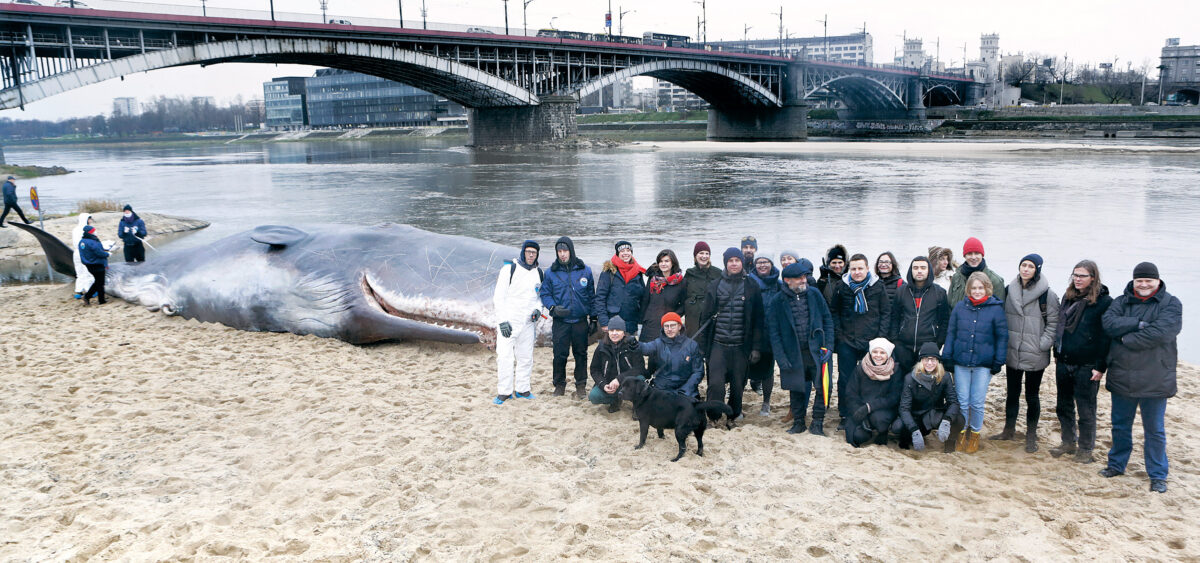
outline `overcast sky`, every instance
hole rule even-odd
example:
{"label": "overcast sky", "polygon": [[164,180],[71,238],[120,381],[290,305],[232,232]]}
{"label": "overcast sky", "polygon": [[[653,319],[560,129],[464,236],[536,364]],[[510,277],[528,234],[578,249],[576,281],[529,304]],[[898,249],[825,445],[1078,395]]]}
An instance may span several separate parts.
{"label": "overcast sky", "polygon": [[[980,33],[999,33],[1002,54],[1029,53],[1068,57],[1071,61],[1092,64],[1117,61],[1117,68],[1154,66],[1167,37],[1180,37],[1184,44],[1200,44],[1200,1],[1176,2],[1148,12],[1125,0],[1063,0],[1035,4],[1006,2],[901,2],[878,0],[859,0],[855,2],[783,2],[783,25],[791,36],[820,36],[823,32],[822,20],[827,14],[829,35],[853,33],[865,26],[874,39],[875,63],[890,62],[905,36],[923,38],[926,51],[933,57],[940,37],[940,59],[961,65],[964,42],[968,58],[978,58]],[[29,104],[25,110],[0,111],[0,117],[54,119],[111,112],[113,97],[131,96],[143,100],[160,95],[213,96],[222,104],[239,95],[243,98],[262,97],[262,82],[276,76],[312,74],[314,67],[255,64],[233,64],[153,71],[93,85]],[[748,24],[750,38],[778,37],[780,2],[761,0],[707,0],[708,40],[739,40]],[[612,0],[615,33],[618,7],[625,11],[624,28],[626,36],[655,31],[694,36],[701,7],[698,0]],[[530,30],[554,24],[559,29],[602,32],[608,0],[534,0],[527,9]],[[501,0],[425,0],[428,21],[503,27],[505,3]],[[329,16],[362,21],[368,18],[397,18],[397,0],[329,0]],[[320,13],[319,0],[275,0],[276,12]],[[269,0],[207,0],[209,9],[267,9]],[[402,0],[406,27],[420,27],[421,0]],[[508,3],[510,28],[520,30],[522,0]],[[174,0],[160,3],[199,6],[201,0]],[[94,7],[106,8],[105,0],[85,0]]]}

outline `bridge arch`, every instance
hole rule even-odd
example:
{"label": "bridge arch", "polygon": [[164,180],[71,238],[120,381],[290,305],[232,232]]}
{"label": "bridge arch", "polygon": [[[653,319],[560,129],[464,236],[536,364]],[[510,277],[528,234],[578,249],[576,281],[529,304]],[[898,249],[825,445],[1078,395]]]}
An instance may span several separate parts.
{"label": "bridge arch", "polygon": [[890,84],[870,76],[857,73],[842,75],[837,75],[811,85],[806,89],[805,98],[812,97],[823,90],[843,103],[853,114],[904,113],[907,109],[907,102],[904,96],[904,83]]}
{"label": "bridge arch", "polygon": [[468,107],[500,107],[537,105],[540,101],[534,93],[513,83],[470,66],[415,51],[378,44],[317,39],[242,39],[191,45],[166,50],[145,52],[45,77],[0,91],[0,108],[7,109],[77,88],[134,73],[178,66],[214,64],[232,62],[298,64],[336,68],[364,73],[412,85]]}
{"label": "bridge arch", "polygon": [[956,90],[945,84],[935,84],[923,92],[923,105],[926,107],[933,107],[953,105],[962,105],[963,102],[961,97]]}
{"label": "bridge arch", "polygon": [[742,74],[716,64],[692,60],[658,60],[628,67],[599,77],[583,84],[573,93],[579,100],[618,81],[641,75],[649,76],[673,83],[695,94],[715,107],[757,106],[764,107],[782,107],[782,103],[778,96],[762,85]]}

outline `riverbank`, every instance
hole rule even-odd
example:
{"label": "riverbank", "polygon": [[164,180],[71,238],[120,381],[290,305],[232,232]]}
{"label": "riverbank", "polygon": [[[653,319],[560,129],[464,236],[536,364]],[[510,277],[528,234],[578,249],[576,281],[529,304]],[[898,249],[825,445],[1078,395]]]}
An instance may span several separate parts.
{"label": "riverbank", "polygon": [[52,166],[48,167],[33,165],[16,165],[0,164],[0,175],[5,176],[12,175],[19,179],[35,178],[40,177],[71,174],[72,171],[60,166]]}
{"label": "riverbank", "polygon": [[[0,454],[0,521],[4,522],[0,560],[280,558],[293,561],[554,559],[655,560],[910,560],[941,552],[955,559],[1089,560],[1188,558],[1200,536],[1200,413],[1187,407],[1200,397],[1200,369],[1180,364],[1179,393],[1166,411],[1172,472],[1167,495],[1150,494],[1141,459],[1141,429],[1135,424],[1135,452],[1125,476],[1106,480],[1095,474],[1102,464],[1080,465],[1046,453],[1057,440],[1052,383],[1042,384],[1042,451],[1025,455],[1022,442],[984,442],[978,455],[941,454],[935,439],[924,453],[887,447],[849,448],[839,436],[787,435],[780,420],[787,394],[775,393],[772,417],[749,416],[736,430],[709,429],[704,457],[696,456],[694,438],[684,459],[671,464],[675,442],[651,437],[643,450],[633,450],[638,434],[627,407],[618,413],[550,393],[550,350],[535,351],[533,399],[493,405],[495,356],[479,347],[409,343],[357,347],[333,340],[284,334],[252,333],[170,317],[121,302],[85,309],[61,285],[0,288]],[[984,432],[995,428],[1002,408],[1003,378],[994,379]],[[1109,446],[1109,395],[1100,392],[1099,453]]]}

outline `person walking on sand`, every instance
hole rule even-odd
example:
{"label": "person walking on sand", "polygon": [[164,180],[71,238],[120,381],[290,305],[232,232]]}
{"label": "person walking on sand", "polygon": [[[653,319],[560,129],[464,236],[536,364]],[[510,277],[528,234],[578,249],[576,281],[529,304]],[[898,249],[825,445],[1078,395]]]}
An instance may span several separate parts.
{"label": "person walking on sand", "polygon": [[618,316],[610,317],[608,330],[602,337],[593,354],[590,371],[594,384],[587,398],[592,404],[608,406],[608,412],[617,412],[621,406],[621,400],[618,391],[621,381],[629,377],[644,377],[646,370],[644,357],[639,349],[639,344],[636,338],[625,333],[625,322]]}
{"label": "person walking on sand", "polygon": [[643,277],[646,271],[634,258],[631,242],[622,240],[615,243],[615,255],[604,263],[595,290],[595,309],[601,330],[607,330],[608,322],[611,317],[618,315],[625,321],[627,334],[636,335],[638,330],[638,323],[642,318],[641,304],[646,291],[646,286]]}
{"label": "person walking on sand", "polygon": [[988,268],[984,255],[984,248],[982,243],[979,239],[971,237],[964,243],[963,255],[966,262],[959,267],[952,276],[950,287],[947,291],[950,304],[954,305],[962,301],[966,294],[967,281],[974,272],[982,272],[989,278],[994,291],[993,296],[1002,303],[1005,299],[1005,288],[1003,278]]}
{"label": "person walking on sand", "polygon": [[808,282],[812,272],[812,263],[804,258],[784,268],[781,274],[784,284],[765,305],[766,324],[775,361],[779,367],[781,388],[789,392],[792,426],[786,431],[791,434],[802,433],[810,429],[804,424],[807,407],[813,388],[818,392],[813,401],[812,435],[824,435],[823,424],[825,409],[822,381],[820,374],[821,366],[830,360],[835,335],[832,318],[825,301],[819,290]]}
{"label": "person walking on sand", "polygon": [[589,319],[594,313],[593,307],[596,300],[592,271],[575,253],[573,242],[569,237],[563,236],[555,244],[556,259],[546,274],[539,293],[543,305],[548,309],[553,320],[552,328],[553,362],[552,373],[555,396],[565,396],[566,368],[569,353],[574,359],[574,378],[576,389],[576,398],[583,399],[586,395],[588,337],[590,333]]}
{"label": "person walking on sand", "polygon": [[494,403],[498,405],[513,397],[532,399],[531,382],[534,347],[538,321],[543,315],[539,293],[545,275],[537,264],[541,248],[535,240],[525,240],[515,260],[505,263],[500,270],[493,296],[493,303],[498,321],[496,342],[498,386]]}
{"label": "person walking on sand", "polygon": [[147,233],[144,221],[134,212],[131,206],[127,204],[123,209],[123,216],[118,225],[118,234],[124,245],[123,249],[125,262],[145,262],[145,247],[142,241],[146,238]]}
{"label": "person walking on sand", "polygon": [[23,211],[19,205],[16,191],[15,176],[9,175],[2,187],[4,209],[0,216],[0,228],[5,228],[4,221],[11,209],[15,210],[20,219],[26,224],[32,224],[31,220],[27,219]]}
{"label": "person walking on sand", "polygon": [[91,286],[94,281],[93,277],[82,262],[79,244],[83,237],[83,231],[84,227],[94,224],[91,214],[87,213],[81,213],[78,218],[78,222],[72,231],[72,237],[73,259],[76,273],[74,299],[82,299],[83,295]]}
{"label": "person walking on sand", "polygon": [[1178,298],[1168,293],[1155,264],[1143,261],[1134,268],[1132,281],[1128,283],[1123,294],[1116,298],[1102,317],[1103,330],[1112,338],[1110,346],[1106,387],[1112,395],[1112,447],[1109,452],[1107,466],[1099,473],[1108,479],[1123,474],[1132,451],[1132,426],[1134,417],[1140,407],[1144,434],[1143,450],[1145,467],[1150,480],[1150,492],[1167,492],[1168,462],[1166,447],[1165,414],[1167,399],[1177,394],[1176,372],[1178,359],[1177,337],[1182,327],[1182,304]]}
{"label": "person walking on sand", "polygon": [[82,301],[85,306],[91,305],[90,300],[92,296],[97,296],[99,305],[107,302],[105,290],[105,275],[108,263],[109,252],[105,250],[101,242],[95,234],[95,227],[88,225],[83,228],[83,236],[77,246],[80,250],[81,260],[87,270],[94,279],[93,283],[84,295]]}
{"label": "person walking on sand", "polygon": [[939,346],[933,342],[925,342],[921,347],[917,364],[905,379],[899,406],[899,417],[902,424],[900,444],[902,449],[909,444],[915,451],[925,450],[925,436],[936,431],[937,438],[943,443],[944,453],[954,453],[956,439],[965,424],[957,397],[953,374],[945,371],[940,359]]}
{"label": "person walking on sand", "polygon": [[942,351],[942,357],[953,363],[957,397],[967,425],[966,431],[958,436],[956,449],[972,455],[978,451],[980,433],[982,429],[988,386],[993,375],[999,372],[1005,361],[1008,342],[1008,332],[1003,303],[994,296],[990,278],[983,271],[975,271],[966,283],[967,296],[955,305],[950,317],[946,341]]}
{"label": "person walking on sand", "polygon": [[1014,438],[1023,380],[1027,407],[1026,422],[1025,451],[1032,454],[1038,450],[1037,429],[1040,417],[1040,386],[1045,370],[1048,366],[1060,316],[1058,299],[1042,274],[1043,258],[1037,254],[1028,254],[1019,263],[1018,277],[1008,287],[1004,306],[1009,333],[1005,373],[1006,380],[1005,425],[1000,433],[989,438],[995,440],[1010,440]]}
{"label": "person walking on sand", "polygon": [[684,277],[686,289],[686,298],[684,308],[685,334],[690,338],[695,338],[696,333],[704,322],[701,316],[705,304],[704,300],[710,285],[722,276],[722,270],[711,263],[711,248],[705,241],[695,243],[693,254],[695,265],[687,270]]}
{"label": "person walking on sand", "polygon": [[723,254],[725,269],[721,278],[709,286],[702,318],[707,325],[703,331],[697,332],[699,348],[708,363],[707,399],[711,401],[725,401],[727,384],[729,391],[728,403],[732,411],[725,426],[730,429],[742,415],[742,404],[747,366],[760,360],[764,343],[763,306],[757,284],[749,279],[743,268],[743,256],[741,249],[730,247]]}
{"label": "person walking on sand", "polygon": [[1098,266],[1090,260],[1083,260],[1076,265],[1071,276],[1071,282],[1064,294],[1059,310],[1059,318],[1055,340],[1056,373],[1055,378],[1057,390],[1056,410],[1062,433],[1062,444],[1049,451],[1054,458],[1073,453],[1077,462],[1086,464],[1094,461],[1093,453],[1096,431],[1098,389],[1107,367],[1110,340],[1103,328],[1101,319],[1113,301],[1106,286],[1101,283]]}

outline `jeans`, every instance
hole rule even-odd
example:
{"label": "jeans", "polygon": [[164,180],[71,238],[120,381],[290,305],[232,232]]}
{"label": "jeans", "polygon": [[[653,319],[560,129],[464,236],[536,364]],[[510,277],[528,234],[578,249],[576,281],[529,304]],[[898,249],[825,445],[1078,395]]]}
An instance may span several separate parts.
{"label": "jeans", "polygon": [[858,349],[846,343],[840,342],[835,345],[837,356],[837,368],[838,374],[836,386],[838,411],[841,418],[845,420],[849,419],[851,413],[848,412],[848,406],[844,400],[846,386],[854,374],[856,366],[869,352],[865,349]]}
{"label": "jeans", "polygon": [[1015,426],[1020,405],[1020,398],[1023,380],[1027,407],[1027,430],[1036,430],[1040,417],[1040,386],[1045,370],[1025,371],[1014,369],[1006,366],[1005,371],[1006,379],[1005,426]]}
{"label": "jeans", "polygon": [[1141,407],[1141,416],[1144,433],[1144,460],[1147,473],[1151,480],[1166,480],[1168,475],[1168,460],[1166,452],[1165,413],[1167,398],[1134,398],[1112,393],[1112,429],[1113,445],[1108,455],[1108,467],[1123,474],[1132,451],[1132,426],[1137,409]]}
{"label": "jeans", "polygon": [[588,395],[588,399],[592,404],[603,405],[609,405],[620,401],[620,400],[617,394],[610,394],[604,391],[604,389],[598,385],[594,385]]}
{"label": "jeans", "polygon": [[586,383],[587,371],[588,324],[585,318],[573,324],[557,318],[553,320],[552,329],[553,356],[552,373],[552,380],[555,387],[564,386],[566,382],[566,366],[569,352],[575,359],[574,373],[574,379],[577,386]]}
{"label": "jeans", "polygon": [[736,419],[742,412],[742,403],[744,390],[746,382],[746,373],[748,360],[747,353],[743,351],[743,346],[739,344],[730,346],[717,343],[713,343],[708,361],[708,378],[707,400],[712,401],[725,401],[726,386],[729,385],[729,397],[728,404],[732,410],[731,419]]}
{"label": "jeans", "polygon": [[[1077,443],[1079,450],[1094,450],[1097,419],[1097,397],[1101,382],[1092,380],[1092,366],[1081,366],[1058,363],[1056,369],[1056,385],[1057,389],[1056,410],[1062,431],[1062,442],[1067,445]],[[1076,409],[1078,409],[1078,436],[1076,432]]]}
{"label": "jeans", "polygon": [[968,429],[977,433],[982,429],[987,392],[991,377],[990,369],[986,366],[972,367],[956,365],[954,369],[956,388],[963,417],[967,420]]}

